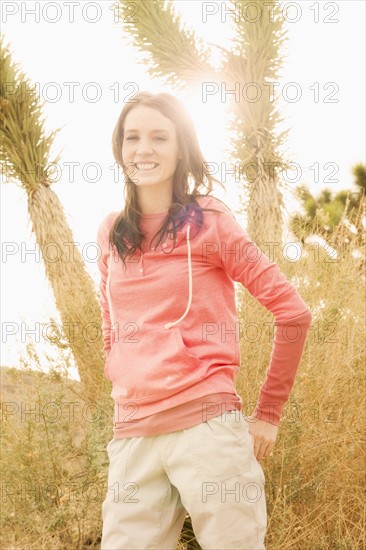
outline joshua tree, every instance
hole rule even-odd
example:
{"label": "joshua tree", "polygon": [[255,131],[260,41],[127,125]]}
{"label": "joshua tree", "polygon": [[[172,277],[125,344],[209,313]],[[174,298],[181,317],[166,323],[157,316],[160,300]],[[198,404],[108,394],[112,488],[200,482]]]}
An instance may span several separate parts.
{"label": "joshua tree", "polygon": [[19,182],[28,199],[28,208],[32,229],[44,261],[45,272],[54,294],[56,307],[60,315],[62,326],[62,338],[55,338],[59,343],[63,341],[72,351],[84,390],[84,398],[93,401],[110,389],[103,372],[104,359],[101,329],[102,317],[95,284],[86,269],[85,264],[77,247],[71,247],[74,240],[60,201],[51,187],[52,177],[52,166],[58,163],[60,155],[51,162],[49,155],[54,138],[59,129],[45,136],[41,114],[42,107],[37,96],[36,90],[12,60],[9,46],[5,46],[1,39],[0,68],[1,72],[0,95],[0,161],[2,165],[2,172],[9,182]]}

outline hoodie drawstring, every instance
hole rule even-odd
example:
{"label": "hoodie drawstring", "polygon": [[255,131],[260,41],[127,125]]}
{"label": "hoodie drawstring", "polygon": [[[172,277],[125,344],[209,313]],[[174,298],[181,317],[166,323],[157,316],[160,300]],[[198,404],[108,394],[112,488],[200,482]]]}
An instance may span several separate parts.
{"label": "hoodie drawstring", "polygon": [[[188,223],[186,236],[188,252],[188,274],[189,292],[189,296],[187,306],[185,311],[181,317],[175,321],[169,322],[164,325],[164,328],[169,329],[177,324],[184,319],[188,312],[190,308],[192,300],[192,273],[191,258],[190,235],[190,229],[191,225]],[[110,245],[110,252],[108,266],[108,272],[107,276],[106,287],[107,299],[109,304],[110,318],[112,324],[113,324],[112,309],[112,304],[110,292],[110,275],[112,263],[112,259],[113,245]]]}
{"label": "hoodie drawstring", "polygon": [[184,318],[187,314],[190,308],[192,300],[192,274],[191,259],[190,236],[189,238],[190,230],[190,224],[188,224],[186,237],[187,241],[188,253],[188,268],[189,290],[189,296],[188,303],[186,309],[184,313],[180,318],[173,322],[169,322],[164,325],[164,328],[169,329],[173,326],[174,326],[182,320],[184,319]]}

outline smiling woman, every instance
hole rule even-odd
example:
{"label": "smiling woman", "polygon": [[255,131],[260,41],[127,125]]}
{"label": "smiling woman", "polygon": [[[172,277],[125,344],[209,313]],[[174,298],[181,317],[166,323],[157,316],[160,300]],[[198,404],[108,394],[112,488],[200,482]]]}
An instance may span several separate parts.
{"label": "smiling woman", "polygon": [[[125,205],[123,210],[109,213],[99,227],[97,238],[102,254],[99,260],[104,349],[106,356],[104,374],[112,383],[111,397],[114,401],[114,438],[107,447],[110,462],[107,494],[102,506],[103,515],[102,550],[113,548],[175,548],[188,510],[198,543],[204,548],[253,548],[264,550],[267,514],[264,487],[265,477],[259,460],[270,455],[275,443],[282,409],[291,389],[311,319],[310,311],[293,286],[274,263],[256,247],[225,204],[211,195],[213,181],[221,182],[210,174],[191,118],[179,99],[167,93],[140,92],[133,103],[125,104],[115,127],[112,140],[113,153],[125,176]],[[234,281],[241,282],[258,301],[276,316],[277,331],[267,376],[250,423],[241,415],[242,401],[235,388],[235,379],[240,367],[239,325],[236,307]],[[227,502],[219,487],[226,492],[226,484],[237,487],[237,497]],[[286,338],[294,319],[301,332],[296,341]],[[137,499],[129,500],[131,483],[137,491]]]}

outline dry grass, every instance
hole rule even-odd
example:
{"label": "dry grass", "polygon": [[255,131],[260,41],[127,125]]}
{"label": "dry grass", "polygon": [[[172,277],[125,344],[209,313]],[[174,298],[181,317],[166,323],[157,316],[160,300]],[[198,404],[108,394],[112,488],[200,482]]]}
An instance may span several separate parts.
{"label": "dry grass", "polygon": [[[318,255],[306,244],[301,260],[293,264],[285,260],[279,265],[288,278],[294,282],[313,314],[313,320],[290,399],[285,406],[274,455],[262,462],[265,473],[268,516],[267,550],[352,550],[365,548],[365,463],[364,290],[365,284],[364,259],[354,259],[352,253],[357,247],[364,255],[364,236],[353,235],[342,225],[336,231],[332,244],[339,252],[337,259],[332,262],[320,246]],[[108,460],[105,448],[112,435],[110,398],[98,403],[96,407],[88,406],[79,395],[80,384],[60,378],[60,370],[67,370],[67,356],[61,356],[57,365],[50,363],[52,377],[33,374],[28,384],[24,384],[24,373],[39,362],[35,349],[29,346],[22,371],[16,370],[3,379],[2,410],[2,549],[48,550],[97,548],[102,526],[101,505],[106,491]],[[255,401],[267,367],[272,343],[264,330],[257,342],[242,341],[242,365],[238,385],[244,404]],[[243,323],[254,319],[258,322],[272,321],[272,316],[245,291],[240,291],[244,306]],[[15,385],[15,394],[8,386]]]}
{"label": "dry grass", "polygon": [[[294,264],[285,259],[278,263],[289,280],[293,281],[303,299],[312,311],[313,319],[290,398],[284,408],[278,437],[273,455],[261,462],[265,471],[268,519],[267,549],[351,550],[365,548],[365,372],[364,367],[365,349],[364,338],[365,316],[365,236],[360,222],[358,233],[353,235],[342,222],[334,233],[331,245],[338,250],[338,258],[330,258],[323,247],[306,245],[300,260]],[[243,397],[243,403],[255,401],[268,364],[272,344],[265,330],[255,343],[241,340],[242,355],[244,359],[237,388]],[[242,323],[254,320],[271,321],[272,315],[265,310],[245,291],[240,291]],[[354,259],[353,254],[357,248],[363,255]],[[245,414],[252,413],[249,407]]]}

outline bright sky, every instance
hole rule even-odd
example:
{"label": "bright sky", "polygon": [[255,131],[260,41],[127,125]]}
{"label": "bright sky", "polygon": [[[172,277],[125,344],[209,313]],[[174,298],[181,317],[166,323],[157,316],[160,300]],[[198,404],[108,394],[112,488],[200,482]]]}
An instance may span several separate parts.
{"label": "bright sky", "polygon": [[[61,128],[56,138],[51,159],[62,151],[60,166],[63,175],[52,185],[63,206],[66,218],[81,248],[95,239],[97,228],[105,213],[122,208],[122,179],[115,180],[114,160],[111,149],[111,134],[127,95],[139,90],[166,91],[176,94],[176,90],[161,86],[159,79],[148,78],[135,50],[128,44],[120,23],[114,21],[113,1],[75,2],[72,22],[71,2],[4,1],[2,5],[1,22],[5,43],[10,45],[14,59],[33,83],[39,83],[47,132]],[[279,107],[284,118],[284,128],[291,128],[286,154],[299,165],[301,175],[296,184],[305,183],[314,194],[326,187],[335,190],[354,189],[351,168],[356,162],[365,162],[365,53],[365,5],[364,1],[316,2],[303,0],[299,2],[282,2],[288,32],[283,69],[279,81]],[[46,323],[51,315],[59,319],[42,263],[33,254],[21,255],[20,250],[34,250],[36,243],[31,230],[25,191],[13,181],[1,184],[2,285],[1,290],[2,346],[1,365],[18,366],[20,357],[38,324]],[[203,103],[198,88],[188,95],[180,95],[194,119],[203,151],[207,159],[221,165],[226,159],[225,148],[228,144],[224,130],[225,118],[232,100],[222,101],[218,92]],[[234,27],[233,16],[224,14],[229,2],[202,2],[198,0],[180,0],[174,2],[177,13],[182,15],[185,25],[205,41],[229,48]],[[237,207],[237,188],[229,177],[226,183],[228,194],[217,193],[234,211]],[[35,345],[46,368],[42,353],[51,351],[38,330]],[[96,263],[88,261],[87,267],[97,284],[100,280]],[[5,257],[4,245],[15,242],[19,252]],[[246,16],[238,8],[237,17]],[[297,90],[299,101],[292,101]]]}

